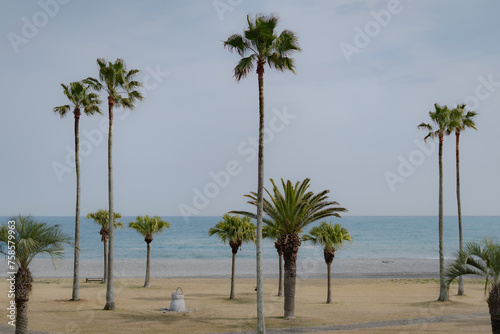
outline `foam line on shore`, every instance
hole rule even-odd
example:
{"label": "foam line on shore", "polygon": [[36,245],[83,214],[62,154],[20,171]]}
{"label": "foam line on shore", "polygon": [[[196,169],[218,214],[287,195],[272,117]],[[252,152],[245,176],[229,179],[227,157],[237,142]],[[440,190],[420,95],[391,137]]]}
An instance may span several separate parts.
{"label": "foam line on shore", "polygon": [[[337,259],[332,262],[332,274],[334,278],[439,278],[439,260],[429,259]],[[159,260],[152,260],[151,271],[152,278],[177,278],[181,277],[198,278],[229,278],[231,271],[231,259],[204,260],[200,259],[178,260]],[[34,277],[43,278],[71,278],[73,274],[73,260],[61,260],[55,269],[50,259],[35,259],[29,266]],[[115,260],[114,278],[140,278],[145,276],[145,260],[134,259],[132,260]],[[323,260],[302,260],[297,261],[297,277],[301,279],[312,278],[326,278],[326,266]],[[80,275],[82,279],[90,277],[103,277],[103,262],[99,260],[80,260]],[[255,259],[236,259],[236,277],[241,278],[255,278]],[[263,260],[265,278],[278,278],[278,264],[277,260]]]}

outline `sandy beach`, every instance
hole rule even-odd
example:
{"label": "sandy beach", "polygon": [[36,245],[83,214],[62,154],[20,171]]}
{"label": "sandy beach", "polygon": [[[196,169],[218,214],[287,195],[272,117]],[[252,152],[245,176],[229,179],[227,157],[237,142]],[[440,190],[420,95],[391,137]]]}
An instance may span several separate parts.
{"label": "sandy beach", "polygon": [[[152,288],[143,288],[144,261],[117,261],[117,278],[115,282],[115,299],[117,307],[116,311],[104,311],[106,286],[99,283],[85,283],[85,277],[99,277],[101,270],[100,261],[82,261],[80,302],[71,302],[71,261],[63,261],[57,270],[53,270],[50,261],[39,260],[33,263],[34,285],[29,307],[30,329],[48,333],[219,333],[254,332],[256,323],[255,280],[241,277],[253,275],[253,267],[246,267],[253,261],[241,261],[237,269],[236,300],[229,300],[230,279],[227,261],[159,261],[153,262],[153,277],[166,276],[152,279]],[[436,263],[432,260],[394,260],[349,260],[334,262],[333,304],[326,304],[326,280],[322,278],[324,267],[305,263],[299,265],[296,295],[296,320],[283,321],[283,297],[277,297],[277,279],[273,278],[274,261],[270,261],[264,285],[267,329],[269,333],[444,333],[488,333],[490,329],[489,316],[484,294],[484,286],[480,281],[466,280],[466,296],[456,296],[456,286],[452,286],[449,302],[436,302],[439,289],[435,276]],[[159,310],[170,306],[171,294],[180,285],[184,290],[187,313],[163,313]],[[0,287],[0,305],[6,306],[7,282],[2,280]],[[5,321],[0,326],[0,333],[14,333]],[[207,270],[206,278],[199,277],[200,270]]]}

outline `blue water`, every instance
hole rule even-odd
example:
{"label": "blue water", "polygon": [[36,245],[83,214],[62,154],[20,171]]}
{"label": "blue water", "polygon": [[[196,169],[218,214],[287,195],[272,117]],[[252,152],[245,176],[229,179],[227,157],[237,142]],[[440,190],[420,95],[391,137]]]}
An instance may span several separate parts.
{"label": "blue water", "polygon": [[[353,237],[353,242],[336,253],[336,259],[368,259],[393,258],[416,259],[438,259],[438,217],[390,217],[348,216],[332,221],[341,224],[348,229]],[[158,259],[223,259],[231,256],[230,246],[222,244],[216,236],[208,237],[208,229],[217,223],[222,217],[191,217],[187,223],[183,217],[163,217],[172,227],[153,237],[151,257]],[[115,259],[144,259],[146,255],[146,243],[141,235],[128,227],[128,222],[133,221],[136,217],[125,217],[121,220],[126,227],[122,230],[115,230],[114,247]],[[478,240],[486,236],[500,237],[500,217],[468,216],[463,218],[464,241]],[[103,255],[103,245],[99,236],[100,226],[82,216],[81,222],[80,259],[101,259]],[[458,247],[458,228],[457,217],[444,217],[444,236],[445,258],[452,258]],[[34,217],[40,221],[60,225],[65,233],[74,236],[74,217]],[[323,258],[323,253],[320,247],[303,243],[299,251],[299,258]],[[274,259],[277,253],[271,240],[263,240],[263,259]],[[251,244],[244,244],[238,254],[238,258],[255,258],[255,246]],[[71,259],[73,255],[73,248],[68,245],[64,258]],[[0,217],[0,222],[7,222],[9,217]],[[306,227],[306,233],[309,228],[320,223]]]}

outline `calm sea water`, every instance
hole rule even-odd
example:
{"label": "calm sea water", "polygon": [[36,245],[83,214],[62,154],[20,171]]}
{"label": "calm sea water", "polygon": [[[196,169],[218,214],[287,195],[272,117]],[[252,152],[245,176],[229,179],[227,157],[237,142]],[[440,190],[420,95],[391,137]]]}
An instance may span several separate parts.
{"label": "calm sea water", "polygon": [[[388,217],[348,216],[332,221],[341,224],[348,229],[353,237],[353,241],[335,254],[337,259],[373,259],[394,258],[417,259],[438,259],[438,217]],[[231,257],[230,246],[222,244],[216,236],[208,237],[208,229],[220,221],[222,217],[191,217],[187,223],[183,217],[162,217],[173,226],[160,234],[155,235],[152,244],[152,258],[161,259],[219,259]],[[128,222],[133,221],[136,217],[124,217],[122,221],[126,227],[122,230],[116,229],[114,252],[116,259],[142,259],[146,257],[146,243],[141,235],[128,227]],[[469,216],[463,217],[464,241],[478,240],[486,236],[500,237],[500,217]],[[103,255],[103,245],[99,236],[100,227],[92,221],[81,217],[80,259],[101,259]],[[444,217],[445,240],[445,258],[451,258],[458,247],[458,228],[457,217]],[[74,236],[74,217],[34,217],[40,221],[60,225],[65,233]],[[303,243],[299,250],[299,258],[323,258],[322,248]],[[270,259],[277,257],[273,241],[263,240],[263,257]],[[245,243],[238,254],[239,258],[255,258],[255,245]],[[68,245],[64,258],[71,259],[73,255],[73,248]],[[9,217],[0,217],[0,222],[6,222]]]}

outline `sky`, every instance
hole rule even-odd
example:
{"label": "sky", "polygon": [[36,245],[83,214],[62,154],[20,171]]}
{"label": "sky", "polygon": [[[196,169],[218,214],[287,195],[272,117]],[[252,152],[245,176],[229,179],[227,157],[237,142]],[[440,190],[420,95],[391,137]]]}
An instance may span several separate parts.
{"label": "sky", "polygon": [[[278,13],[280,18],[276,33],[286,29],[296,32],[302,52],[295,54],[296,74],[278,72],[267,67],[264,76],[266,124],[265,187],[271,187],[269,179],[299,181],[310,178],[312,191],[330,190],[330,198],[349,210],[348,215],[438,215],[438,163],[437,144],[421,140],[427,134],[416,126],[422,122],[430,122],[428,114],[436,103],[452,107],[462,103],[479,113],[476,118],[477,130],[466,130],[460,137],[462,211],[463,215],[500,215],[500,156],[498,149],[500,142],[500,26],[498,1],[396,1],[300,1],[286,0],[96,1],[60,0],[21,1],[2,0],[0,16],[1,97],[0,130],[0,214],[75,215],[74,131],[72,114],[62,119],[53,112],[53,108],[67,103],[60,84],[98,76],[96,58],[123,59],[129,69],[139,69],[145,98],[133,111],[115,110],[113,155],[115,211],[123,215],[218,216],[232,210],[254,210],[242,196],[257,189],[258,86],[255,72],[237,83],[231,74],[240,56],[223,48],[223,40],[245,29],[247,15]],[[80,117],[81,215],[107,207],[107,106],[102,104],[103,116]],[[444,215],[456,215],[455,178],[455,139],[452,135],[444,143]]]}

